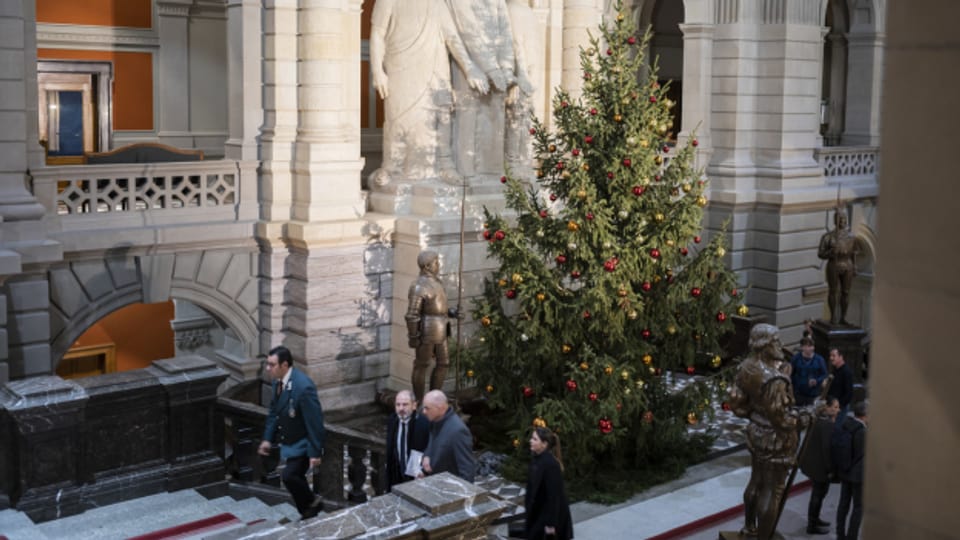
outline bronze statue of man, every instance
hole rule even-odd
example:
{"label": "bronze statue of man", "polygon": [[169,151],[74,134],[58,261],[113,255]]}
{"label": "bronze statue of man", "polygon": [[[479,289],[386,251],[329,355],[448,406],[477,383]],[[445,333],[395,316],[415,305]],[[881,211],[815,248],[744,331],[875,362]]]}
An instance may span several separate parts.
{"label": "bronze statue of man", "polygon": [[848,222],[846,212],[843,208],[837,207],[834,217],[835,228],[823,235],[820,241],[818,252],[818,257],[827,261],[826,269],[828,285],[828,304],[831,316],[831,324],[848,324],[845,318],[849,302],[849,294],[853,279],[856,275],[856,259],[857,249],[855,238],[847,228]]}
{"label": "bronze statue of man", "polygon": [[449,309],[445,289],[438,277],[439,267],[439,255],[434,251],[426,250],[419,254],[417,260],[421,275],[410,285],[408,296],[409,305],[405,318],[407,325],[409,346],[415,349],[415,359],[411,378],[413,388],[417,401],[422,401],[424,394],[425,376],[432,359],[436,362],[431,376],[430,389],[442,390],[449,364],[449,358],[447,341],[448,333],[448,317],[457,317],[456,309]]}
{"label": "bronze statue of man", "polygon": [[753,536],[763,539],[772,538],[775,531],[780,501],[784,494],[786,480],[791,467],[795,462],[799,439],[799,428],[809,422],[809,415],[795,407],[790,378],[786,373],[778,327],[767,324],[757,324],[751,329],[749,341],[749,356],[740,364],[730,396],[730,405],[736,415],[750,420],[747,430],[747,445],[751,455],[751,476],[743,495],[745,511],[745,525],[741,532],[741,536]]}

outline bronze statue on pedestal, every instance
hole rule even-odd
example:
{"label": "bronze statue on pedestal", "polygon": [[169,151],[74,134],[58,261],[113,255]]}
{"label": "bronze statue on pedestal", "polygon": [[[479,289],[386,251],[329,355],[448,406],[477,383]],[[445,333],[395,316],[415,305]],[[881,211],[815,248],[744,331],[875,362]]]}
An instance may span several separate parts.
{"label": "bronze statue on pedestal", "polygon": [[426,372],[432,360],[436,359],[430,382],[430,389],[442,390],[443,385],[449,365],[447,338],[449,334],[448,327],[448,318],[458,317],[456,310],[449,309],[446,293],[442,282],[438,279],[439,265],[439,256],[435,251],[425,250],[419,254],[417,260],[421,275],[410,285],[408,296],[409,305],[405,318],[408,331],[408,345],[415,349],[415,358],[411,377],[412,387],[418,402],[423,400]]}
{"label": "bronze statue on pedestal", "polygon": [[848,220],[845,209],[838,206],[834,216],[835,228],[824,234],[821,238],[818,250],[818,257],[827,261],[826,269],[828,286],[828,304],[831,316],[829,321],[834,324],[847,324],[846,317],[849,301],[849,294],[853,279],[856,275],[856,260],[857,250],[856,239],[847,228]]}
{"label": "bronze statue on pedestal", "polygon": [[799,438],[799,429],[809,422],[809,414],[795,407],[790,378],[784,371],[782,347],[777,327],[767,324],[757,324],[750,331],[749,356],[741,363],[730,393],[730,405],[735,415],[751,420],[747,430],[747,445],[751,455],[751,477],[743,495],[745,510],[745,526],[740,532],[741,537],[773,538],[778,518],[780,502],[785,492],[787,477],[796,460]]}

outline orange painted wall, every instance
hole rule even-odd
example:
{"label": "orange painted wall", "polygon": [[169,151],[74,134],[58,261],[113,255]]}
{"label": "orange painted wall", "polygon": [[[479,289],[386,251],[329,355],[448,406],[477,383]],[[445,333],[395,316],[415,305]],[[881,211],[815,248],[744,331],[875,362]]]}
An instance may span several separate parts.
{"label": "orange painted wall", "polygon": [[151,53],[110,51],[55,49],[38,49],[38,58],[46,60],[76,60],[109,61],[114,65],[113,114],[113,130],[153,130],[153,62]]}
{"label": "orange painted wall", "polygon": [[113,343],[116,347],[117,372],[148,367],[152,361],[174,357],[174,335],[169,323],[174,317],[173,301],[163,303],[153,304],[132,304],[114,312],[96,323],[77,339],[73,346],[89,346]]}
{"label": "orange painted wall", "polygon": [[51,23],[85,25],[147,28],[151,28],[151,0],[36,0],[36,7],[37,21],[41,23]]}

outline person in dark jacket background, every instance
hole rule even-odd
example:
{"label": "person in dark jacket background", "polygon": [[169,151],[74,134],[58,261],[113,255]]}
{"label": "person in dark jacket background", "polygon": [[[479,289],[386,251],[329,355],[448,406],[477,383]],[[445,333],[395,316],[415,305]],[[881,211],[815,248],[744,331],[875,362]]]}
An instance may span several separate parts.
{"label": "person in dark jacket background", "polygon": [[[852,449],[851,460],[851,466],[845,470],[840,470],[839,464],[836,471],[841,483],[841,493],[837,511],[836,527],[838,540],[857,540],[862,516],[862,502],[864,471],[865,442],[868,419],[867,402],[858,402],[853,405],[853,416],[845,418],[839,430],[844,430],[850,433]],[[853,506],[848,525],[847,516],[852,501]],[[837,430],[832,437],[838,437]]]}
{"label": "person in dark jacket background", "polygon": [[800,459],[800,470],[812,481],[812,489],[808,507],[808,519],[807,534],[828,534],[830,523],[820,519],[820,515],[823,501],[828,492],[833,470],[831,459],[831,434],[834,428],[834,423],[840,408],[838,400],[834,397],[827,397],[810,432],[802,455]]}
{"label": "person in dark jacket background", "polygon": [[525,498],[525,509],[526,517],[525,538],[532,540],[551,538],[566,540],[573,538],[573,524],[563,482],[559,440],[557,436],[545,427],[535,427],[529,442],[533,456],[529,469]]}
{"label": "person in dark jacket background", "polygon": [[850,403],[853,397],[853,376],[851,368],[845,362],[843,355],[840,350],[835,347],[829,350],[829,361],[833,369],[834,379],[829,388],[828,395],[838,399],[840,406],[840,411],[836,427],[838,428],[843,422],[848,412]]}

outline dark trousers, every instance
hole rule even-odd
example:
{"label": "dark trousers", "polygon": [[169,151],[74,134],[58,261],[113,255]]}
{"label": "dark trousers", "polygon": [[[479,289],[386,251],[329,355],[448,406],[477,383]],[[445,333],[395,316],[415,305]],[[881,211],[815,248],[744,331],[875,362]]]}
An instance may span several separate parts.
{"label": "dark trousers", "polygon": [[[836,527],[838,540],[855,540],[857,539],[862,517],[862,483],[855,483],[843,481],[841,485],[841,491],[837,514]],[[847,515],[850,508],[851,500],[854,507],[850,513],[849,525],[847,525]]]}
{"label": "dark trousers", "polygon": [[309,467],[309,456],[300,456],[298,457],[291,457],[286,460],[285,466],[282,472],[282,480],[284,485],[293,498],[298,511],[302,514],[311,506],[315,496],[311,491],[306,479],[306,473]]}
{"label": "dark trousers", "polygon": [[826,482],[812,482],[812,489],[808,507],[808,523],[815,526],[817,521],[820,520],[820,515],[823,501],[829,490],[830,484]]}

